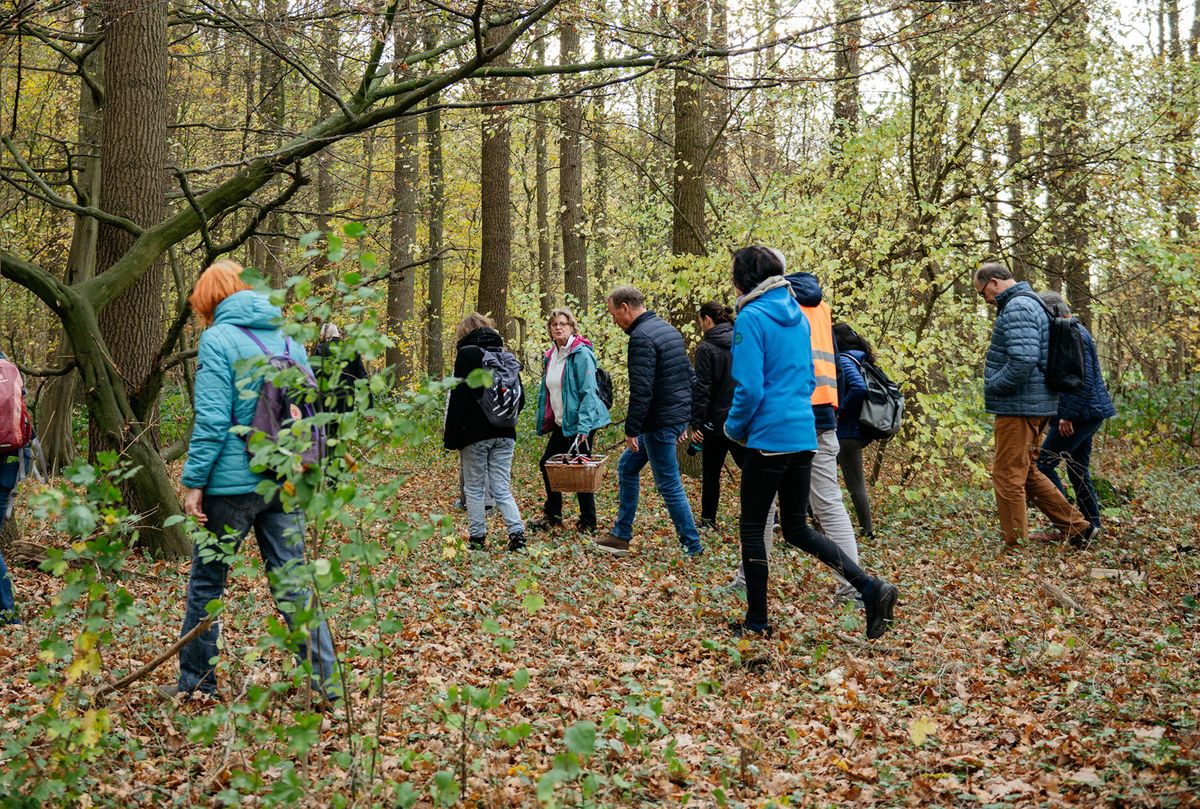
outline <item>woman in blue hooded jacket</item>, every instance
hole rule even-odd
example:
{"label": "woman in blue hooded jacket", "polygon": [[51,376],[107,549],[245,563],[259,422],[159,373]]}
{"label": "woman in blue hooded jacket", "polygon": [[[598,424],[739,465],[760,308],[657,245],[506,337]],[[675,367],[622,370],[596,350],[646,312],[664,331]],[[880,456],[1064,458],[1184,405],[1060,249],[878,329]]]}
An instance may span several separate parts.
{"label": "woman in blue hooded jacket", "polygon": [[768,561],[763,530],[776,495],[785,542],[813,555],[842,575],[861,595],[866,609],[868,638],[881,637],[889,627],[898,593],[897,587],[867,574],[831,541],[807,524],[811,466],[817,449],[816,423],[809,403],[815,382],[808,321],[791,292],[780,255],[770,248],[755,246],[741,249],[734,255],[732,272],[739,313],[734,325],[732,374],[737,385],[725,424],[726,436],[746,446],[740,494],[741,504],[740,538],[747,599],[746,619],[730,624],[735,635],[771,633],[767,610]]}
{"label": "woman in blue hooded jacket", "polygon": [[[251,469],[245,439],[231,430],[234,426],[252,424],[258,397],[242,395],[242,391],[257,391],[264,382],[253,370],[272,355],[288,356],[311,374],[304,348],[281,332],[281,310],[243,281],[241,265],[224,259],[203,271],[188,302],[205,328],[200,337],[194,397],[194,424],[182,477],[185,512],[212,531],[207,540],[194,544],[181,637],[206,618],[208,602],[223,598],[231,557],[220,545],[231,542],[234,555],[253,528],[276,603],[295,605],[281,612],[290,628],[295,614],[310,608],[311,591],[291,570],[304,561],[305,518],[301,512],[285,510],[277,493],[267,498],[256,491],[266,478]],[[180,678],[177,685],[159,687],[164,695],[216,692],[215,658],[218,654],[219,623],[215,622],[179,651]],[[314,627],[305,627],[306,636],[296,654],[301,665],[311,665],[313,688],[328,701],[336,700],[335,657],[329,630],[323,619]]]}
{"label": "woman in blue hooded jacket", "polygon": [[[611,417],[599,395],[596,376],[597,362],[591,343],[579,333],[576,320],[570,308],[556,308],[549,314],[546,325],[552,342],[545,354],[542,381],[539,392],[536,422],[539,435],[549,435],[540,463],[546,494],[542,521],[530,524],[531,531],[557,527],[562,524],[563,494],[551,490],[546,464],[552,456],[568,452],[578,439],[577,450],[588,455],[595,431],[611,423]],[[580,512],[579,531],[587,533],[595,532],[597,525],[595,494],[580,491],[577,495]]]}
{"label": "woman in blue hooded jacket", "polygon": [[[1058,463],[1063,460],[1075,497],[1076,505],[1088,521],[1098,530],[1101,526],[1099,500],[1090,475],[1090,466],[1093,438],[1107,419],[1117,414],[1104,380],[1094,342],[1090,334],[1082,324],[1076,323],[1085,343],[1084,386],[1079,392],[1059,394],[1057,418],[1052,419],[1038,459],[1037,467],[1066,497],[1066,490],[1057,472]],[[1055,317],[1071,318],[1071,311],[1059,293],[1048,291],[1039,295]]]}

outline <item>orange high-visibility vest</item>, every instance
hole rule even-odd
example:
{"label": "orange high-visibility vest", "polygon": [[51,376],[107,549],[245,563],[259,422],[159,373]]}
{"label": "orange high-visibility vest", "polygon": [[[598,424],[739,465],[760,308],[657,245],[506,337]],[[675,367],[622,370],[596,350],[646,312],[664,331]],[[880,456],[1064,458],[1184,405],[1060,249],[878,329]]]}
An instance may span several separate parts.
{"label": "orange high-visibility vest", "polygon": [[823,301],[815,307],[800,306],[809,322],[811,334],[812,354],[816,387],[811,398],[812,405],[832,405],[835,409],[838,405],[836,356],[834,349],[831,308]]}

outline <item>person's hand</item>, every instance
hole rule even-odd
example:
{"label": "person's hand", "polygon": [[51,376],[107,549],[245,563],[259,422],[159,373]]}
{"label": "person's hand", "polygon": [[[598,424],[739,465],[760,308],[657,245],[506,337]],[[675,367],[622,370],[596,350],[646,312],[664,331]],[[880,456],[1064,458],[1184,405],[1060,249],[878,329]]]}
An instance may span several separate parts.
{"label": "person's hand", "polygon": [[1062,436],[1069,437],[1074,434],[1074,428],[1072,420],[1060,419],[1059,424],[1059,431]]}
{"label": "person's hand", "polygon": [[689,431],[685,428],[678,437],[676,442],[679,444],[685,444],[688,440],[688,435]]}
{"label": "person's hand", "polygon": [[625,441],[625,445],[630,451],[635,453],[639,451],[639,444],[636,436],[626,436]]}
{"label": "person's hand", "polygon": [[692,427],[691,433],[691,437],[694,442],[698,444],[703,444],[704,440],[704,433],[700,430]]}
{"label": "person's hand", "polygon": [[185,514],[194,518],[201,524],[206,524],[207,519],[205,514],[202,509],[203,489],[190,488],[186,489],[183,506]]}

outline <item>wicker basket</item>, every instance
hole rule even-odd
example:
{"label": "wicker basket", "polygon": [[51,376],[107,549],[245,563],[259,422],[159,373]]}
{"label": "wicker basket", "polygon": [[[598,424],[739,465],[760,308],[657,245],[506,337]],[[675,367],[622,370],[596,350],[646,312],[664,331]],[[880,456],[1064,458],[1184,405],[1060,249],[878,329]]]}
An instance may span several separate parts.
{"label": "wicker basket", "polygon": [[606,455],[577,457],[573,458],[565,454],[550,456],[546,463],[545,467],[551,490],[557,493],[575,493],[580,492],[593,493],[598,491],[604,475]]}

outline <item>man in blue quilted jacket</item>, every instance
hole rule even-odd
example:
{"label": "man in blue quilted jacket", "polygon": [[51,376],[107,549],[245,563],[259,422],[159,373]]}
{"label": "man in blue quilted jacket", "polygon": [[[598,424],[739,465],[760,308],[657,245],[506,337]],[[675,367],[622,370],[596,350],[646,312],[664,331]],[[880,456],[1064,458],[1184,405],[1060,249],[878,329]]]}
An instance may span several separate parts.
{"label": "man in blue quilted jacket", "polygon": [[1049,350],[1050,319],[1040,300],[1026,282],[1018,282],[1003,265],[989,261],[980,266],[974,276],[975,289],[997,312],[985,365],[984,386],[986,411],[994,415],[995,451],[992,474],[1003,540],[1007,548],[1016,548],[1028,538],[1027,501],[1042,512],[1072,545],[1087,545],[1099,532],[1037,467],[1042,433],[1058,408],[1058,395],[1046,385],[1045,372]]}
{"label": "man in blue quilted jacket", "polygon": [[625,423],[626,449],[618,462],[619,506],[617,520],[607,536],[596,540],[598,549],[617,555],[627,554],[640,495],[640,472],[649,463],[656,486],[666,504],[680,543],[688,556],[699,556],[703,550],[690,506],[682,484],[675,447],[684,435],[691,412],[692,369],[681,333],[646,307],[644,295],[633,286],[618,286],[607,297],[607,307],[613,321],[629,335],[628,351],[629,403]]}

